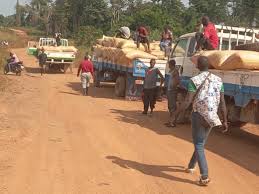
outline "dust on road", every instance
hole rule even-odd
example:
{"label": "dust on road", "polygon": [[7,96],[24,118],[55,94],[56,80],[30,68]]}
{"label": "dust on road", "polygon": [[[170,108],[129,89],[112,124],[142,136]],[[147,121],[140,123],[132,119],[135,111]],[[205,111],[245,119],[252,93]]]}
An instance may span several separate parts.
{"label": "dust on road", "polygon": [[218,132],[213,132],[207,146],[207,154],[212,182],[207,188],[197,186],[198,172],[193,175],[184,173],[184,168],[190,159],[193,149],[190,126],[183,125],[171,130],[162,125],[167,120],[166,102],[159,103],[152,119],[141,115],[142,102],[130,102],[114,97],[113,88],[109,85],[102,88],[92,88],[88,97],[81,96],[79,80],[75,75],[51,74],[40,76],[35,59],[26,55],[25,49],[15,49],[16,54],[23,60],[28,71],[20,77],[12,76],[8,77],[12,83],[8,90],[1,92],[0,101],[0,193],[23,194],[33,193],[52,194],[91,194],[95,193],[130,194],[188,193],[233,194],[255,194],[259,192],[259,156],[258,152],[259,144],[259,137],[240,130],[230,135],[223,135]]}

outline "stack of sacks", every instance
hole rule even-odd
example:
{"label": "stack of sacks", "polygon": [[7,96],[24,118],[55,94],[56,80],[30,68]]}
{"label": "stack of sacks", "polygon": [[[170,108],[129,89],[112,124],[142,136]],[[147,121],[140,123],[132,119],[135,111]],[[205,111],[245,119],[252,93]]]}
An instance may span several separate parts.
{"label": "stack of sacks", "polygon": [[145,52],[145,47],[141,44],[140,43],[140,48],[138,50],[136,43],[132,40],[128,40],[119,38],[109,37],[104,36],[103,39],[100,39],[96,40],[97,44],[94,48],[94,53],[97,58],[101,58],[114,63],[119,64],[127,65],[131,65],[133,60],[137,58],[156,59],[165,59],[164,52],[160,50],[160,45],[159,47],[160,42],[156,42],[150,43],[150,47],[151,53],[149,53]]}
{"label": "stack of sacks", "polygon": [[94,49],[95,56],[98,58],[102,58],[103,59],[112,62],[112,63],[119,64],[127,66],[131,66],[132,65],[132,61],[137,58],[158,59],[157,58],[156,56],[155,56],[140,50],[138,50],[131,48],[126,48],[122,49],[118,48],[108,47],[99,46],[95,46]]}
{"label": "stack of sacks", "polygon": [[233,70],[240,69],[255,70],[259,70],[259,57],[258,52],[250,51],[234,50],[230,50],[232,51],[204,51],[193,56],[192,58],[192,62],[197,65],[197,60],[199,56],[206,56],[210,62],[211,68],[222,70]]}

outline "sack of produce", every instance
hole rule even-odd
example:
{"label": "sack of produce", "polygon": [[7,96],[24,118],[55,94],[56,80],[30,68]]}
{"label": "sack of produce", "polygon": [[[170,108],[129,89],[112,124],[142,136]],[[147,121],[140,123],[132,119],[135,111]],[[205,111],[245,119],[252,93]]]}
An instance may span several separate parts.
{"label": "sack of produce", "polygon": [[258,52],[250,51],[237,51],[231,55],[219,68],[219,69],[226,70],[245,69],[250,70],[259,70],[259,56]]}
{"label": "sack of produce", "polygon": [[211,66],[213,66],[209,68],[221,69],[219,70],[231,70],[242,69],[255,70],[259,69],[259,57],[258,52],[238,50],[222,51],[214,50],[216,51],[205,51],[198,53],[191,58],[192,62],[197,65],[197,60],[199,56],[203,56],[207,57]]}
{"label": "sack of produce", "polygon": [[130,52],[126,54],[126,57],[132,60],[138,58],[153,59],[157,59],[157,57],[146,52],[139,50],[134,50],[130,51]]}

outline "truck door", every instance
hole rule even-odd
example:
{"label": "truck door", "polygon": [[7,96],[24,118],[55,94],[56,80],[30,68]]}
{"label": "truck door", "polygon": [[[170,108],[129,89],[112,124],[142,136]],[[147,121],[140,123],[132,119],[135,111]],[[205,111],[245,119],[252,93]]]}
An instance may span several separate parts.
{"label": "truck door", "polygon": [[195,76],[199,72],[198,70],[193,63],[192,64],[191,58],[195,51],[196,43],[195,37],[190,37],[189,39],[188,46],[186,50],[187,50],[186,56],[183,61],[182,68],[182,75],[187,77],[191,77]]}
{"label": "truck door", "polygon": [[[178,41],[175,46],[171,54],[170,59],[170,60],[173,59],[176,61],[176,66],[180,67],[181,68],[184,62],[184,60],[186,56],[187,51],[188,41],[189,40],[187,36],[186,38],[182,38],[179,40]],[[167,64],[166,73],[170,72],[169,71],[168,65]]]}

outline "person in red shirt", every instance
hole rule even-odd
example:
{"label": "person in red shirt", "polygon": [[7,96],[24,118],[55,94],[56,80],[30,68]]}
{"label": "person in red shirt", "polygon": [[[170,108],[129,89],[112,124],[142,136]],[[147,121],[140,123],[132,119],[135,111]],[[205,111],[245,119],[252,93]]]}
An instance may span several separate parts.
{"label": "person in red shirt", "polygon": [[148,31],[144,25],[140,25],[138,29],[137,30],[137,48],[139,48],[141,42],[144,45],[146,52],[150,52],[150,44],[148,35],[149,35]]}
{"label": "person in red shirt", "polygon": [[205,16],[203,16],[201,20],[201,22],[203,25],[204,29],[203,33],[196,33],[195,37],[197,41],[197,45],[196,49],[199,50],[199,49],[206,50],[215,50],[218,48],[219,40],[215,26],[211,21],[210,23],[209,17]]}
{"label": "person in red shirt", "polygon": [[91,63],[90,58],[87,53],[84,59],[80,64],[80,65],[78,69],[77,77],[79,77],[79,76],[81,72],[81,80],[83,91],[83,95],[88,95],[88,91],[90,84],[91,77],[93,77],[93,75],[94,71],[92,61]]}

